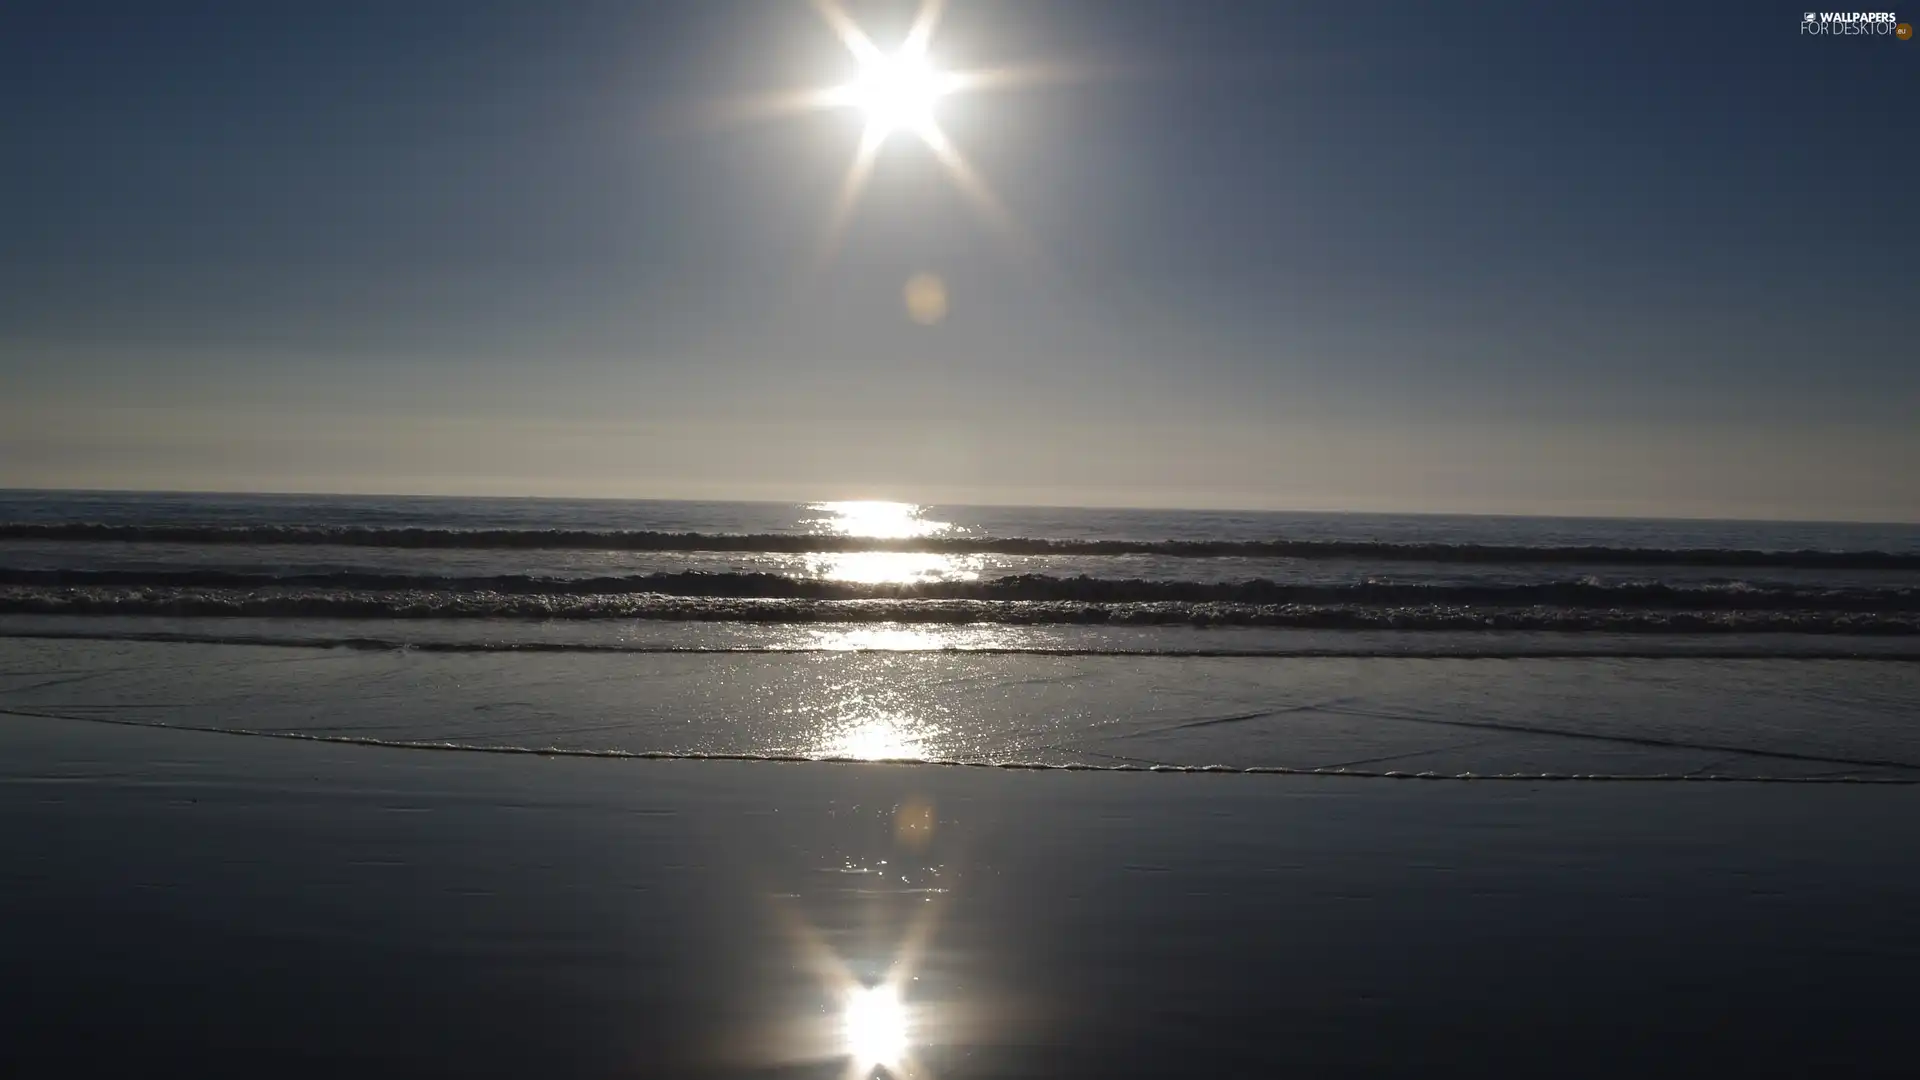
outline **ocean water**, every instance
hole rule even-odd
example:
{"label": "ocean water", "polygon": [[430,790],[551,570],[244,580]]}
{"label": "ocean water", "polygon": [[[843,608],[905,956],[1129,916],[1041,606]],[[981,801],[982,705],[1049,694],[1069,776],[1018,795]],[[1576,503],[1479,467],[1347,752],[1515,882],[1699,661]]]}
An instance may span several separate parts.
{"label": "ocean water", "polygon": [[1920,780],[1920,526],[913,506],[894,502],[782,504],[0,492],[0,708],[17,714],[401,745],[582,753],[864,758],[1091,767],[1321,770],[1373,775]]}

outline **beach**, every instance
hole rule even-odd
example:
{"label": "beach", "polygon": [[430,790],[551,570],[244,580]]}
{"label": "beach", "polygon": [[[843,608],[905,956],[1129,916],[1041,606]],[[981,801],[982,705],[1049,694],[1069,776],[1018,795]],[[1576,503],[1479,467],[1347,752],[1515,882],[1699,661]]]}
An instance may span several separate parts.
{"label": "beach", "polygon": [[1913,363],[1915,142],[1912,13],[1314,5],[1195,0],[648,0],[561,4],[109,0],[0,5],[0,106],[10,158],[0,244],[0,1080],[102,1077],[962,1080],[1920,1076],[1913,1007],[1920,930],[1920,366]]}
{"label": "beach", "polygon": [[1916,955],[1913,789],[1876,785],[1501,783],[1249,775],[1037,772],[923,766],[571,759],[401,750],[13,717],[1,729],[5,818],[0,947],[11,973],[2,1055],[12,1075],[69,1075],[105,1068],[287,1075],[841,1075],[824,954],[859,981],[881,980],[905,958],[919,1066],[934,1076],[1422,1074],[1438,1069],[1592,1074],[1701,1068],[1758,1074],[1893,1067],[1906,1059],[1905,971]]}
{"label": "beach", "polygon": [[248,1075],[1012,1077],[1866,1072],[1904,1062],[1905,974],[1917,951],[1914,798],[1920,778],[1920,529],[1891,526],[924,507],[897,503],[748,504],[0,492],[0,808],[0,959],[8,973],[0,1072],[31,1077],[131,1071]]}
{"label": "beach", "polygon": [[1911,13],[1450,7],[1139,0],[304,4],[109,0],[0,7],[0,104],[10,157],[0,246],[0,1078],[1200,1078],[1920,1075],[1911,1006],[1920,934],[1920,365],[1913,364],[1915,98]]}

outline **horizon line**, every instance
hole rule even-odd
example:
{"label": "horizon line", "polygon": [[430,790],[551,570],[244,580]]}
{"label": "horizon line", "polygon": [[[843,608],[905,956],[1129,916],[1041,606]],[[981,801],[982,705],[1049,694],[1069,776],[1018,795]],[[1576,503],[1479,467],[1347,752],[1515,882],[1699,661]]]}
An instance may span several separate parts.
{"label": "horizon line", "polygon": [[1364,517],[1409,517],[1672,522],[1777,525],[1819,525],[1920,527],[1920,519],[1751,517],[1702,515],[1698,516],[1595,512],[1577,513],[1435,510],[1367,510],[1314,507],[1256,507],[1225,505],[1146,505],[1120,502],[1098,503],[923,501],[883,498],[870,495],[798,499],[721,497],[703,498],[644,496],[440,493],[413,491],[353,491],[306,489],[115,487],[19,487],[0,485],[0,494],[58,495],[65,494],[151,496],[223,496],[416,499],[636,503],[720,503],[809,506],[834,502],[891,502],[905,505],[983,509],[1074,510],[1110,510],[1148,512],[1328,515]]}

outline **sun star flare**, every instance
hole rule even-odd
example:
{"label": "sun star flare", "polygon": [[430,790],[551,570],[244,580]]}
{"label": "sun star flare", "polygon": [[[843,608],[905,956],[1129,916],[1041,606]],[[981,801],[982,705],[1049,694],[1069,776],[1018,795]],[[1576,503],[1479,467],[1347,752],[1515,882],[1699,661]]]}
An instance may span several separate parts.
{"label": "sun star flare", "polygon": [[891,55],[875,55],[864,63],[856,81],[843,88],[842,98],[864,115],[870,136],[883,138],[897,131],[926,132],[935,122],[935,106],[947,90],[946,78],[934,69],[925,54],[903,50]]}
{"label": "sun star flare", "polygon": [[882,49],[836,0],[813,0],[813,8],[845,47],[856,65],[851,80],[839,85],[762,98],[743,112],[767,116],[827,109],[854,110],[863,119],[863,128],[829,213],[815,269],[823,268],[834,257],[862,194],[873,175],[882,147],[896,135],[912,135],[939,165],[972,208],[1009,241],[1015,253],[1029,258],[1035,251],[1008,210],[938,122],[939,106],[945,98],[1015,85],[1026,80],[996,70],[946,71],[938,65],[930,45],[945,8],[944,0],[924,0],[904,40],[895,49]]}

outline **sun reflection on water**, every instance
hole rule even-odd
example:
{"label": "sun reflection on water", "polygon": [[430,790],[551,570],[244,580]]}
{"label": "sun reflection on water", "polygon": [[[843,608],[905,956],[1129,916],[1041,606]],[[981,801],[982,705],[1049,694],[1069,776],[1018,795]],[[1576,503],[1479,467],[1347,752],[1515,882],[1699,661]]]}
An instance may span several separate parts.
{"label": "sun reflection on water", "polygon": [[950,625],[870,624],[807,629],[791,639],[796,647],[812,652],[872,651],[877,652],[1003,651],[1046,646],[1047,641],[1037,639],[1031,628],[975,624]]}
{"label": "sun reflection on water", "polygon": [[926,727],[901,712],[863,713],[849,718],[823,732],[816,752],[819,756],[849,758],[863,760],[913,759],[924,760],[928,755]]}
{"label": "sun reflection on water", "polygon": [[909,584],[921,582],[979,580],[983,560],[976,556],[955,557],[932,553],[894,552],[850,552],[808,556],[806,563],[807,573],[820,579],[868,584]]}
{"label": "sun reflection on water", "polygon": [[875,627],[853,627],[809,630],[809,647],[827,651],[926,651],[956,648],[966,644],[971,628],[896,626],[883,625]]}
{"label": "sun reflection on water", "polygon": [[855,1074],[870,1072],[876,1068],[897,1067],[910,1045],[907,1011],[896,988],[888,983],[872,987],[856,986],[847,993],[842,1013],[842,1037]]}
{"label": "sun reflection on water", "polygon": [[923,516],[927,508],[916,504],[874,500],[816,502],[807,508],[829,516],[809,519],[802,522],[821,531],[850,536],[883,539],[903,539],[933,536],[958,531],[952,523],[927,519]]}
{"label": "sun reflection on water", "polygon": [[[933,552],[891,551],[858,551],[814,554],[805,560],[806,573],[819,579],[867,584],[908,584],[939,581],[969,581],[979,579],[985,563],[979,556],[950,556]],[[856,538],[893,541],[927,538],[967,531],[950,522],[927,519],[926,507],[909,503],[867,500],[813,503],[807,508],[824,516],[803,519],[801,524],[812,531]]]}
{"label": "sun reflection on water", "polygon": [[[848,926],[815,923],[808,916],[797,892],[774,895],[773,916],[794,949],[794,967],[812,973],[823,992],[812,1015],[790,1027],[775,1042],[775,1060],[787,1064],[840,1062],[840,1080],[904,1079],[936,1076],[922,1055],[970,1042],[990,1014],[951,997],[952,983],[928,967],[934,940],[953,891],[936,844],[946,841],[933,800],[915,794],[888,808],[873,807],[882,821],[891,818],[892,840],[868,834],[830,874],[858,874],[863,879],[851,889],[863,898],[892,908],[894,916],[869,925],[870,934],[847,935]],[[922,972],[935,976],[922,983]]]}

